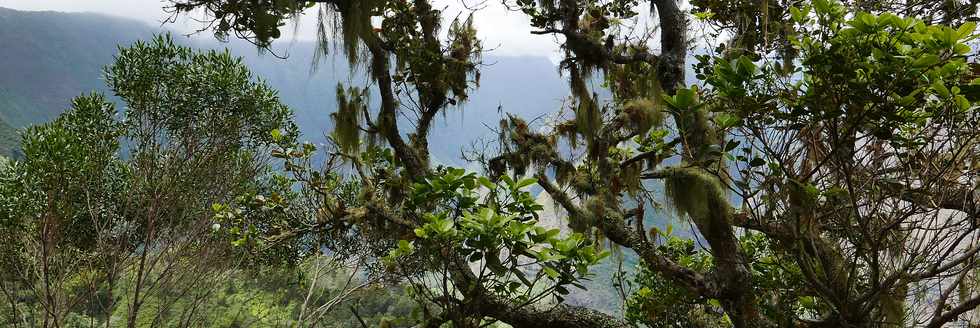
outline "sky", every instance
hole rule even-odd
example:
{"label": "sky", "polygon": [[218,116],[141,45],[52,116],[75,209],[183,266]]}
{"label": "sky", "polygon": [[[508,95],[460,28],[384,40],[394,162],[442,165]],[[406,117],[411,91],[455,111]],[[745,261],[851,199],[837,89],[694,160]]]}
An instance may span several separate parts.
{"label": "sky", "polygon": [[[475,17],[475,22],[479,35],[484,41],[484,49],[494,49],[490,54],[506,56],[542,56],[554,59],[558,58],[558,46],[552,36],[531,35],[528,19],[521,13],[510,12],[497,0],[463,0],[471,7],[482,2],[482,8]],[[46,10],[70,12],[93,12],[135,19],[159,26],[167,19],[168,15],[162,8],[169,2],[164,0],[0,0],[0,6],[20,10]],[[300,20],[298,28],[294,30],[291,25],[287,25],[283,34],[289,39],[308,40],[315,39],[314,26],[315,13],[311,12]],[[459,0],[433,0],[433,7],[444,8],[443,17],[449,19],[459,14],[464,17],[468,11]],[[189,32],[202,25],[185,17],[174,23],[162,24],[165,28],[179,32]],[[211,34],[202,33],[205,37]]]}

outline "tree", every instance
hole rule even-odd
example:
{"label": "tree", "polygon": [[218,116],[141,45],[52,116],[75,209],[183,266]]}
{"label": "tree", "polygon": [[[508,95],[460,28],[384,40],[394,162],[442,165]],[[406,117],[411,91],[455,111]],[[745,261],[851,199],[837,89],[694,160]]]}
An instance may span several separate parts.
{"label": "tree", "polygon": [[[3,203],[0,218],[6,239],[3,243],[3,288],[12,308],[14,322],[51,327],[78,325],[65,317],[71,312],[83,312],[109,327],[114,313],[121,308],[128,327],[157,323],[178,299],[207,295],[214,284],[207,285],[235,264],[234,249],[212,230],[213,203],[223,203],[262,185],[257,179],[267,168],[267,148],[272,141],[269,130],[284,130],[282,138],[294,138],[297,133],[289,111],[263,82],[254,80],[242,62],[226,52],[198,52],[174,44],[169,36],[158,37],[148,43],[140,42],[121,50],[116,62],[106,69],[106,82],[127,107],[121,118],[103,95],[83,95],[73,100],[71,108],[53,122],[33,127],[23,134],[24,160],[4,164],[0,193]],[[152,313],[140,310],[150,295],[158,301]],[[13,292],[26,290],[34,297],[23,297]],[[41,311],[37,317],[22,310]]]}
{"label": "tree", "polygon": [[[296,135],[289,110],[277,100],[275,92],[260,81],[254,81],[246,66],[227,52],[196,52],[187,47],[178,46],[168,36],[155,38],[151,43],[138,42],[128,49],[121,49],[114,64],[106,69],[107,85],[128,105],[125,120],[129,127],[127,137],[135,146],[131,154],[132,187],[129,191],[128,205],[142,210],[129,214],[140,219],[136,244],[141,245],[134,254],[137,264],[129,305],[128,326],[134,326],[141,305],[148,292],[173,283],[193,282],[183,287],[190,291],[206,286],[208,276],[233,259],[225,254],[229,250],[210,243],[216,240],[211,223],[212,205],[257,188],[255,180],[267,167],[264,147],[273,141],[268,131],[280,129],[288,139]],[[184,261],[188,257],[196,257],[207,261]],[[186,276],[171,276],[174,271]]]}
{"label": "tree", "polygon": [[[118,139],[122,130],[115,120],[113,107],[101,95],[87,95],[75,99],[72,104],[73,109],[52,123],[32,128],[25,133],[22,144],[26,158],[23,162],[8,163],[5,168],[3,226],[10,239],[4,242],[4,281],[10,283],[12,291],[24,285],[42,306],[43,322],[34,324],[56,327],[61,325],[68,311],[92,296],[87,287],[96,284],[96,277],[74,276],[78,272],[91,272],[103,258],[94,255],[105,245],[107,226],[119,218],[117,208],[110,203],[121,190],[125,170],[115,157],[119,147]],[[8,296],[15,313],[19,311],[13,301],[12,294]]]}
{"label": "tree", "polygon": [[[351,63],[362,62],[382,100],[376,110],[364,102],[362,90],[340,88],[330,160],[322,169],[286,164],[293,180],[314,193],[320,205],[297,231],[314,236],[354,235],[358,242],[370,244],[379,261],[411,254],[430,266],[406,272],[404,266],[379,270],[409,279],[435,274],[439,281],[417,284],[419,290],[438,292],[422,297],[440,307],[423,324],[437,326],[446,321],[465,328],[495,319],[517,327],[617,327],[628,323],[593,310],[560,303],[546,308],[494,287],[516,283],[514,291],[535,290],[514,269],[528,257],[541,271],[553,279],[554,295],[583,276],[547,273],[573,267],[586,274],[595,254],[560,254],[572,263],[550,263],[530,251],[544,232],[533,229],[533,204],[520,202],[522,181],[536,181],[567,213],[568,224],[579,234],[550,242],[558,252],[567,241],[578,251],[606,240],[641,257],[641,293],[631,296],[631,320],[652,323],[667,315],[681,318],[666,325],[691,325],[695,315],[708,317],[699,324],[744,327],[794,326],[853,327],[921,325],[936,327],[960,320],[980,303],[971,281],[976,269],[975,179],[977,84],[975,53],[966,43],[977,37],[972,19],[977,5],[952,2],[922,11],[921,18],[898,16],[925,5],[885,1],[839,2],[820,0],[805,3],[696,1],[693,16],[735,36],[693,65],[700,85],[686,85],[689,15],[671,0],[649,2],[659,24],[659,34],[631,33],[627,21],[637,16],[638,1],[506,1],[529,17],[536,33],[560,35],[565,56],[560,69],[567,72],[572,92],[567,110],[541,129],[513,115],[500,123],[499,147],[479,156],[486,178],[428,164],[427,131],[438,111],[465,99],[469,76],[475,78],[480,48],[470,21],[453,23],[445,40],[439,40],[440,13],[427,1],[359,1],[261,2],[250,5],[220,0],[176,0],[171,8],[178,14],[203,8],[220,36],[233,33],[266,47],[284,22],[319,3],[322,31],[335,31]],[[666,203],[691,222],[706,247],[700,251],[658,230],[647,233],[643,213]],[[336,180],[358,182],[364,189],[355,199],[339,197]],[[395,117],[415,111],[414,131],[406,140]],[[289,164],[302,162],[313,150],[293,152],[286,143],[280,152]],[[598,79],[611,97],[601,97],[588,82]],[[344,160],[353,167],[348,176],[339,164]],[[381,17],[381,28],[371,26],[371,17]],[[484,265],[493,276],[483,280]],[[466,262],[476,257],[476,271]]]}

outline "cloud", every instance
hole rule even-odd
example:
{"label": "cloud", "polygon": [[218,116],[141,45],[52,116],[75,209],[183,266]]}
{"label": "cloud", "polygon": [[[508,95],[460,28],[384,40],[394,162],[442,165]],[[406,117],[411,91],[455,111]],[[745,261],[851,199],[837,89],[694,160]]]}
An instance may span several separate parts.
{"label": "cloud", "polygon": [[[492,54],[508,56],[530,56],[557,57],[558,45],[552,36],[532,35],[529,19],[521,13],[508,10],[497,0],[487,0],[478,10],[474,16],[474,22],[478,34],[483,41],[486,49],[492,49]],[[316,16],[315,9],[301,16],[297,26],[287,25],[284,32],[287,37],[303,40],[310,40],[316,37],[314,30]],[[434,8],[443,10],[443,16],[446,26],[455,18],[464,19],[473,11],[458,0],[433,0],[432,4]]]}
{"label": "cloud", "polygon": [[[558,50],[558,45],[553,36],[541,35],[531,35],[530,19],[522,13],[508,10],[498,1],[489,0],[475,15],[474,20],[478,34],[484,42],[485,49],[494,49],[494,53],[501,55],[532,55],[552,57],[556,55]],[[435,0],[434,7],[444,6],[443,17],[447,18],[459,16],[464,17],[471,12],[456,0]]]}

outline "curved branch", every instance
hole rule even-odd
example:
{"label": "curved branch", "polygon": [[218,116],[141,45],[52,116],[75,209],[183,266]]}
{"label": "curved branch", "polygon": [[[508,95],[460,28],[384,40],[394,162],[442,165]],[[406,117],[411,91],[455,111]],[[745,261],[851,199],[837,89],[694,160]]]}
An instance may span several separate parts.
{"label": "curved branch", "polygon": [[[614,217],[608,217],[589,221],[598,222],[597,226],[609,240],[621,246],[633,249],[652,269],[663,274],[681,284],[694,293],[707,297],[717,297],[718,293],[716,288],[699,273],[679,265],[661,254],[654,246],[642,237],[642,232],[638,232],[629,227],[623,219]],[[584,217],[593,215],[588,211],[583,209],[571,201],[570,197],[549,179],[546,175],[540,173],[535,176],[542,188],[572,216]]]}

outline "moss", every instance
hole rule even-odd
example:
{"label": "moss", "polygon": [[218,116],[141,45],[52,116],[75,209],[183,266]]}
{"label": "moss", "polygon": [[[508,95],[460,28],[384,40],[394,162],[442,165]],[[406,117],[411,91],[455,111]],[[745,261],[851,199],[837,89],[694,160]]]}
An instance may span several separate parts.
{"label": "moss", "polygon": [[631,195],[636,196],[640,191],[642,189],[640,175],[642,171],[641,165],[636,164],[632,165],[629,165],[623,168],[620,172],[621,180],[623,183],[623,189]]}
{"label": "moss", "polygon": [[896,288],[890,292],[882,293],[879,299],[880,310],[882,314],[884,321],[883,327],[905,327],[905,317],[906,313],[905,308],[905,299],[908,294],[908,287],[903,285]]}
{"label": "moss", "polygon": [[590,138],[598,131],[601,125],[601,114],[597,103],[589,97],[580,101],[575,111],[576,125],[579,133]]}
{"label": "moss", "polygon": [[572,149],[576,149],[579,143],[578,140],[578,132],[577,127],[575,121],[567,121],[557,125],[555,129],[557,135],[564,137]]}
{"label": "moss", "polygon": [[[380,5],[382,1],[374,0],[363,0],[361,1],[353,1],[347,2],[347,8],[339,8],[340,18],[339,22],[335,21],[335,26],[334,31],[340,31],[341,37],[346,55],[351,64],[355,64],[359,62],[360,56],[360,45],[361,37],[367,33],[373,33],[373,27],[371,23],[371,17]],[[340,29],[336,29],[337,25],[339,25]]]}
{"label": "moss", "polygon": [[575,232],[585,233],[590,228],[594,227],[597,218],[602,216],[605,211],[605,204],[597,197],[590,197],[584,201],[585,215],[577,216],[569,216],[569,227]]}
{"label": "moss", "polygon": [[664,119],[664,114],[660,109],[661,105],[656,101],[651,98],[639,98],[627,102],[623,107],[624,118],[630,125],[634,133],[641,135],[646,133],[651,128],[655,126],[662,126]]}
{"label": "moss", "polygon": [[566,186],[570,183],[572,179],[576,174],[576,170],[574,166],[570,163],[564,161],[557,163],[559,165],[555,165],[555,179],[558,184],[562,186]]}
{"label": "moss", "polygon": [[333,137],[342,151],[349,154],[355,154],[359,148],[360,140],[359,115],[366,110],[366,99],[367,95],[366,90],[355,88],[344,89],[342,85],[338,83],[336,99],[338,106],[337,112],[331,114],[335,125],[333,133]]}
{"label": "moss", "polygon": [[449,30],[449,37],[452,41],[450,47],[450,57],[452,59],[447,66],[449,78],[447,80],[454,95],[461,101],[465,101],[467,97],[468,76],[472,76],[474,83],[478,86],[480,77],[479,73],[474,62],[479,62],[483,50],[482,45],[477,36],[476,30],[473,25],[473,17],[471,13],[464,22],[460,22],[458,19],[454,20]]}
{"label": "moss", "polygon": [[728,217],[727,197],[724,189],[717,177],[713,176],[701,169],[690,167],[681,168],[676,167],[666,169],[665,190],[665,196],[680,217],[686,215],[699,224],[709,225],[713,216],[723,215]]}

